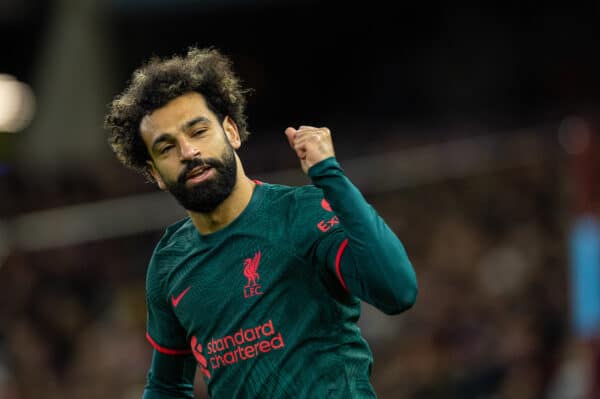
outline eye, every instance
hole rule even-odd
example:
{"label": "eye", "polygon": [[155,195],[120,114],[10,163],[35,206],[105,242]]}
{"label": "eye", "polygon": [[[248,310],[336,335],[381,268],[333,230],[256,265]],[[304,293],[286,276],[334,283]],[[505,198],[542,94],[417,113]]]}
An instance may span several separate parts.
{"label": "eye", "polygon": [[173,145],[167,145],[163,147],[162,147],[159,152],[160,154],[164,154],[168,152],[172,147],[173,149]]}
{"label": "eye", "polygon": [[197,130],[192,133],[192,137],[195,136],[197,136],[205,132],[207,129],[204,128],[202,129]]}

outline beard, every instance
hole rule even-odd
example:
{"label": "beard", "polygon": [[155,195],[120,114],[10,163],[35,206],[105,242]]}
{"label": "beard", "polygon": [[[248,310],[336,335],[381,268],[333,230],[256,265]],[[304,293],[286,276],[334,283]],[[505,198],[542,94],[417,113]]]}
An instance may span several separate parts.
{"label": "beard", "polygon": [[[200,159],[194,159],[186,163],[185,168],[175,182],[164,180],[168,190],[175,198],[181,206],[190,211],[201,213],[209,213],[215,210],[232,192],[236,182],[237,172],[237,166],[234,151],[229,142],[225,141],[226,146],[221,156],[221,159],[212,158]],[[186,182],[188,175],[193,169],[202,166],[212,167],[214,171],[214,176],[206,180],[191,187],[186,187]]]}

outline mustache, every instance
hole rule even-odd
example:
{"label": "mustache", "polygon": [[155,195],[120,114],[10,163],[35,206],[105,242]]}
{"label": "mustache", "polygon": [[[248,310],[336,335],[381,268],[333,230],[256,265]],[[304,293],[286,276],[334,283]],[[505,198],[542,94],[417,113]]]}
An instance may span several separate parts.
{"label": "mustache", "polygon": [[212,167],[218,170],[224,166],[222,162],[217,159],[213,158],[209,158],[205,159],[196,158],[186,162],[184,169],[180,174],[178,178],[178,183],[184,184],[186,180],[188,175],[190,174],[192,170],[198,167]]}

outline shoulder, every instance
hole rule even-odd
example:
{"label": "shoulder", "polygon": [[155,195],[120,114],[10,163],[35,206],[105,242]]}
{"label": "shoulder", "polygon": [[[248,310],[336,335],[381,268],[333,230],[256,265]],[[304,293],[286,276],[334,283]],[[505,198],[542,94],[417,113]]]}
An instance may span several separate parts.
{"label": "shoulder", "polygon": [[194,227],[189,216],[174,223],[166,228],[165,231],[156,246],[153,253],[153,258],[160,256],[171,256],[175,255],[179,252],[184,252],[191,243],[190,242],[191,235]]}
{"label": "shoulder", "polygon": [[295,210],[302,210],[312,208],[318,209],[319,208],[324,197],[321,189],[313,185],[289,186],[276,184],[264,183],[263,184],[268,194],[269,202],[273,205],[280,205]]}
{"label": "shoulder", "polygon": [[304,241],[311,242],[325,232],[329,231],[333,226],[338,224],[337,218],[333,212],[329,203],[324,196],[323,190],[312,184],[300,186],[285,186],[269,184],[267,188],[272,191],[270,195],[271,199],[270,207],[281,209],[280,213],[285,221],[286,232],[297,241]]}
{"label": "shoulder", "polygon": [[184,218],[167,227],[161,238],[155,247],[150,260],[147,271],[147,285],[152,284],[157,281],[162,281],[171,268],[178,264],[178,259],[186,255],[189,251],[193,229],[193,225],[190,218]]}

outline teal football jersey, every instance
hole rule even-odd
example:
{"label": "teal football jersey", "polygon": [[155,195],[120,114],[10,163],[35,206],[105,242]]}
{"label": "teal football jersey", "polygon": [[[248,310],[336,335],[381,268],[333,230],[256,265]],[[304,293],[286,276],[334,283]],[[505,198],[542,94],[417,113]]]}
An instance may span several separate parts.
{"label": "teal football jersey", "polygon": [[201,235],[188,217],[169,227],[153,252],[147,275],[148,339],[159,352],[174,355],[194,354],[212,398],[374,398],[375,394],[369,381],[373,361],[371,352],[356,323],[360,314],[360,300],[349,294],[339,273],[339,260],[347,242],[338,219],[323,196],[322,190],[312,185],[297,187],[258,183],[247,207],[231,224],[213,234]]}

